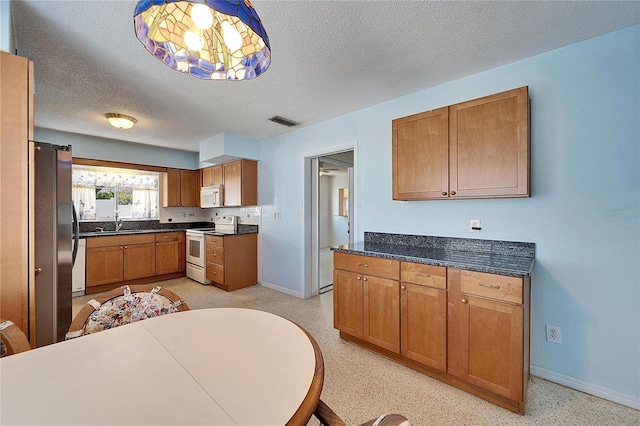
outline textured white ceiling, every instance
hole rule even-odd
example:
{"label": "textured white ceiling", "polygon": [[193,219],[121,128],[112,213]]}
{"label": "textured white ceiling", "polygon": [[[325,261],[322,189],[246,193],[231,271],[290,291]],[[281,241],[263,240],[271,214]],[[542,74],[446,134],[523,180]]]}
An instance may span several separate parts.
{"label": "textured white ceiling", "polygon": [[[36,89],[35,124],[39,127],[197,152],[200,141],[224,132],[257,139],[264,139],[292,130],[267,120],[277,114],[306,126],[407,94],[629,26],[640,23],[640,2],[522,1],[510,2],[488,1],[461,2],[395,1],[253,1],[270,39],[272,50],[272,64],[264,74],[252,81],[204,81],[172,70],[150,55],[135,37],[133,26],[135,0],[109,1],[13,0],[12,11],[19,54],[35,62]],[[133,129],[124,131],[111,127],[103,115],[108,112],[117,112],[135,116],[139,121]]]}

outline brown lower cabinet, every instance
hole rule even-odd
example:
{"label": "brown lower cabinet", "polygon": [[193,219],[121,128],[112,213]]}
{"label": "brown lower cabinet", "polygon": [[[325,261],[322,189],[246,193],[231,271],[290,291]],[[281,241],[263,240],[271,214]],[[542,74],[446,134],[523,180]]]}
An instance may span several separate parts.
{"label": "brown lower cabinet", "polygon": [[520,414],[524,414],[524,403],[529,372],[529,306],[530,278],[519,278],[336,252],[334,256],[334,327],[339,330],[341,337],[382,354],[392,359]]}
{"label": "brown lower cabinet", "polygon": [[257,234],[245,234],[241,235],[213,236],[205,235],[206,251],[206,277],[217,287],[229,291],[257,284]]}
{"label": "brown lower cabinet", "polygon": [[112,289],[124,284],[129,284],[159,281],[184,275],[185,267],[185,237],[183,232],[168,233],[123,235],[87,238],[86,261],[86,294],[94,293]]}

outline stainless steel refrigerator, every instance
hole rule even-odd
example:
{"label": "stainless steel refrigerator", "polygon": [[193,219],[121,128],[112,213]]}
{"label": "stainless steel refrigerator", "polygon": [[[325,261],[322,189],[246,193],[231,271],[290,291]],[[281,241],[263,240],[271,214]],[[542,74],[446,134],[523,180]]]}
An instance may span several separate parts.
{"label": "stainless steel refrigerator", "polygon": [[71,146],[61,146],[38,142],[34,142],[34,196],[33,209],[35,220],[35,265],[36,269],[34,290],[35,298],[36,346],[40,347],[63,340],[72,320],[72,268],[77,248],[77,222],[72,201],[72,159]]}

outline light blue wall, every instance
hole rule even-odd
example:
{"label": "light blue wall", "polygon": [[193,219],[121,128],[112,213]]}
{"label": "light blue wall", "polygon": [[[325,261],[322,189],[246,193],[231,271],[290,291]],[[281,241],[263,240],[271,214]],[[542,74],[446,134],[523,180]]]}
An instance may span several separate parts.
{"label": "light blue wall", "polygon": [[9,0],[0,0],[0,50],[11,53],[14,53],[15,47],[15,42],[14,38],[12,21],[11,16],[11,8]]}
{"label": "light blue wall", "polygon": [[[640,398],[640,26],[635,26],[423,91],[262,142],[259,182],[260,202],[263,206],[262,241],[262,281],[302,295],[303,221],[297,215],[303,211],[302,157],[309,152],[356,141],[356,240],[362,240],[364,231],[372,231],[536,242],[537,256],[532,285],[531,363],[540,372],[555,373],[566,379],[611,393],[636,405]],[[391,200],[391,119],[527,85],[531,97],[532,197],[521,199],[457,200],[400,202]],[[562,345],[545,342],[545,323],[562,327]],[[478,235],[468,233],[469,218],[482,219],[482,233]],[[275,211],[282,213],[278,222],[272,216]]]}
{"label": "light blue wall", "polygon": [[105,160],[129,163],[187,169],[199,169],[198,153],[152,146],[71,133],[61,132],[47,129],[35,128],[34,135],[36,141],[62,145],[72,144],[72,153],[74,157]]}

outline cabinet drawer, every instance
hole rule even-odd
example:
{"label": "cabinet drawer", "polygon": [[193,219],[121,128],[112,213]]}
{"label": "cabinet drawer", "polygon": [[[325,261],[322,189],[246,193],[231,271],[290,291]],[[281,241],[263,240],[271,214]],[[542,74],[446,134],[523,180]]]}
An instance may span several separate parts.
{"label": "cabinet drawer", "polygon": [[220,284],[224,284],[224,267],[221,265],[209,262],[207,262],[206,269],[206,277],[212,281]]}
{"label": "cabinet drawer", "polygon": [[522,278],[506,276],[484,273],[462,270],[460,280],[460,291],[467,294],[480,296],[519,304],[523,304],[523,282]]}
{"label": "cabinet drawer", "polygon": [[216,245],[217,246],[224,246],[224,237],[218,236],[205,235],[205,240],[206,244]]}
{"label": "cabinet drawer", "polygon": [[446,267],[427,265],[408,262],[401,262],[401,281],[438,288],[447,289],[446,272]]}
{"label": "cabinet drawer", "polygon": [[172,232],[168,233],[156,233],[155,236],[155,241],[157,242],[176,241],[180,241],[180,232]]}
{"label": "cabinet drawer", "polygon": [[112,236],[103,236],[86,238],[86,244],[87,248],[100,247],[116,246],[130,244],[151,243],[155,242],[155,238],[154,234],[151,233],[147,234],[136,234]]}
{"label": "cabinet drawer", "polygon": [[338,252],[334,252],[334,268],[344,270],[375,276],[398,280],[399,278],[399,261],[344,253]]}
{"label": "cabinet drawer", "polygon": [[215,263],[222,265],[224,264],[224,248],[222,247],[211,245],[206,245],[206,258],[207,262]]}

